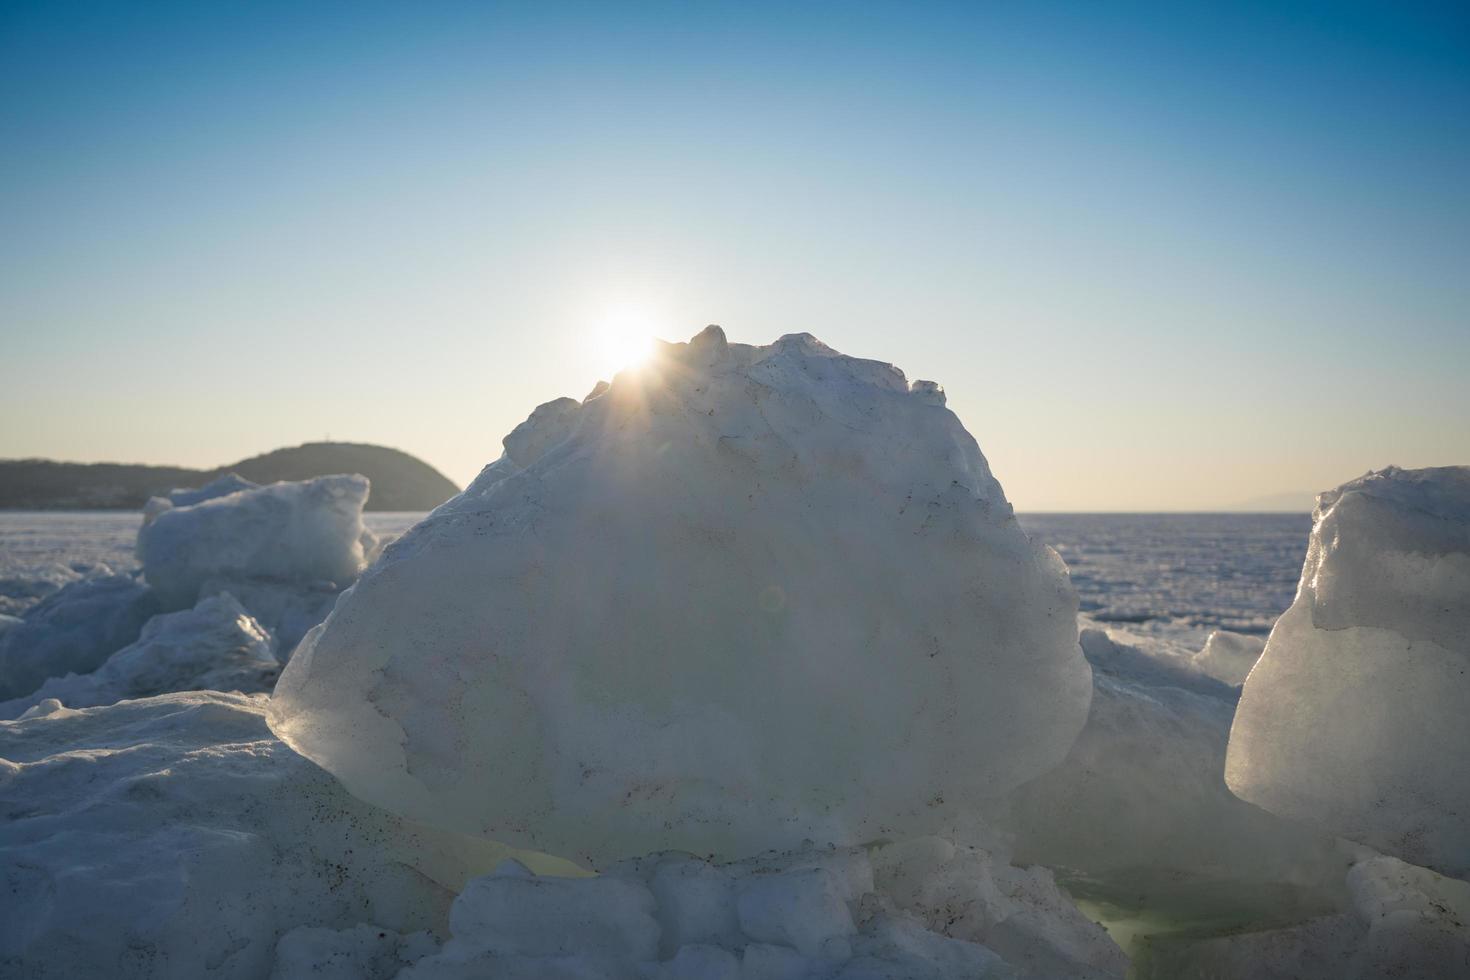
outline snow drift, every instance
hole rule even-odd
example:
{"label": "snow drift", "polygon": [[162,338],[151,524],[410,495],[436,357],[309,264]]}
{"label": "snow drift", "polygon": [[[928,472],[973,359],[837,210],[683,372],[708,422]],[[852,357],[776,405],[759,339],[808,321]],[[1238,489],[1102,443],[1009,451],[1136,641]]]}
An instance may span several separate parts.
{"label": "snow drift", "polygon": [[1086,719],[1092,684],[1077,645],[1075,595],[1059,558],[1024,535],[978,447],[931,382],[908,383],[896,367],[841,355],[807,335],[786,336],[766,348],[732,344],[713,326],[686,344],[662,345],[650,366],[625,372],[581,402],[563,398],[544,405],[504,440],[505,453],[466,490],[392,545],[298,649],[272,699],[271,725],[288,743],[338,776],[354,794],[410,818],[596,864],[669,846],[728,857],[810,840],[844,843],[941,831],[971,816],[976,805],[1057,764]]}
{"label": "snow drift", "polygon": [[1389,467],[1319,496],[1297,598],[1275,626],[1263,655],[1246,680],[1230,738],[1225,777],[1235,794],[1279,814],[1306,821],[1420,865],[1459,875],[1470,867],[1470,689],[1470,466],[1408,471]]}

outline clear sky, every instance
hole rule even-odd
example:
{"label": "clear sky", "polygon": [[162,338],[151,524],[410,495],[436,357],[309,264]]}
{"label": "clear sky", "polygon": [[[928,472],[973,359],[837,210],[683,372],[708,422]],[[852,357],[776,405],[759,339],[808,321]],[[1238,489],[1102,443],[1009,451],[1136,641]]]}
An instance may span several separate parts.
{"label": "clear sky", "polygon": [[747,343],[798,330],[942,383],[1019,509],[1208,509],[1285,491],[1319,490],[1378,466],[1470,463],[1470,5],[1322,3],[612,4],[192,2],[0,4],[0,455],[210,465],[325,436],[402,447],[466,483],[537,402],[586,392],[618,359],[600,339],[612,319],[680,340],[712,321]]}

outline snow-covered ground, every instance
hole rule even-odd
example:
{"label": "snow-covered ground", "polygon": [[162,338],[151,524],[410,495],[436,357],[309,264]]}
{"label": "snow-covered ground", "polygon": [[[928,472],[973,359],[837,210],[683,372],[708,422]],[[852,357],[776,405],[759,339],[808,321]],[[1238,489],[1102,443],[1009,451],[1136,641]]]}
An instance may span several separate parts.
{"label": "snow-covered ground", "polygon": [[367,481],[350,475],[262,487],[236,482],[150,501],[146,516],[0,514],[0,846],[0,975],[23,977],[717,980],[1114,980],[1182,977],[1320,980],[1470,976],[1464,701],[1470,583],[1470,470],[1383,471],[1323,495],[1312,525],[1293,517],[1031,517],[1019,525],[979,450],[934,385],[793,335],[764,348],[731,344],[713,327],[686,345],[664,345],[654,369],[536,409],[470,489],[426,518],[362,514]]}

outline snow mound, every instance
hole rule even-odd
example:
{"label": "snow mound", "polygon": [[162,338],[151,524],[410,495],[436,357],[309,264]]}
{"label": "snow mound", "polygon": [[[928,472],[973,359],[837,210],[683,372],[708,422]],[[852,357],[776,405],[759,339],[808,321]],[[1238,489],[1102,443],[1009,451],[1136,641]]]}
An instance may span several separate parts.
{"label": "snow mound", "polygon": [[273,729],[362,798],[415,819],[594,864],[666,847],[729,856],[811,840],[842,843],[934,832],[968,816],[979,798],[996,795],[1060,762],[1085,719],[1092,686],[1076,641],[1076,597],[1060,559],[1024,535],[978,447],[932,385],[908,383],[897,367],[840,355],[808,335],[789,335],[764,348],[729,343],[715,326],[685,344],[664,344],[648,366],[622,374],[581,403],[564,398],[542,406],[504,440],[505,453],[468,488],[394,543],[299,648],[283,674],[270,710]]}
{"label": "snow mound", "polygon": [[241,490],[160,511],[139,530],[137,550],[145,578],[167,609],[188,608],[196,601],[206,580],[261,580],[300,586],[329,581],[340,588],[357,577],[376,541],[363,524],[362,509],[370,489],[365,476],[340,475]]}
{"label": "snow mound", "polygon": [[1205,645],[1194,658],[1194,665],[1203,672],[1224,683],[1234,686],[1241,686],[1264,650],[1265,639],[1221,629],[1212,631],[1207,638]]}
{"label": "snow mound", "polygon": [[[724,865],[673,851],[625,861],[598,877],[538,877],[513,860],[467,885],[450,912],[452,939],[428,953],[410,937],[362,926],[333,935],[320,930],[300,930],[281,941],[274,979],[328,975],[338,963],[368,964],[359,975],[370,980],[443,980],[494,977],[669,980],[837,980],[982,980],[989,977],[1017,980],[1104,980],[1123,977],[1127,961],[1099,927],[1085,919],[1041,869],[1019,870],[983,851],[932,838],[874,849],[829,848],[776,852]],[[411,968],[390,973],[411,958]]]}
{"label": "snow mound", "polygon": [[369,918],[401,931],[444,930],[449,903],[467,876],[487,872],[505,857],[506,850],[478,839],[440,833],[407,823],[353,799],[327,774],[292,752],[270,734],[264,720],[264,698],[200,691],[72,711],[46,701],[20,720],[0,722],[0,885],[6,898],[0,921],[0,974],[33,978],[260,978],[269,975],[280,935],[297,926],[343,929]]}
{"label": "snow mound", "polygon": [[155,616],[144,626],[140,639],[109,657],[94,673],[52,678],[27,697],[0,703],[0,718],[13,718],[48,698],[73,708],[111,704],[119,700],[147,697],[164,693],[195,690],[239,691],[249,693],[270,691],[280,671],[270,635],[234,598],[227,593],[203,599],[191,610]]}
{"label": "snow mound", "polygon": [[1408,471],[1389,467],[1319,496],[1297,598],[1270,635],[1266,650],[1246,681],[1230,738],[1225,777],[1234,793],[1273,812],[1306,821],[1418,864],[1459,875],[1470,867],[1470,711],[1470,466]]}
{"label": "snow mound", "polygon": [[0,699],[20,698],[34,691],[49,677],[94,671],[111,654],[136,639],[145,622],[159,610],[157,600],[144,584],[127,575],[104,574],[71,582],[26,611],[20,622],[0,633]]}

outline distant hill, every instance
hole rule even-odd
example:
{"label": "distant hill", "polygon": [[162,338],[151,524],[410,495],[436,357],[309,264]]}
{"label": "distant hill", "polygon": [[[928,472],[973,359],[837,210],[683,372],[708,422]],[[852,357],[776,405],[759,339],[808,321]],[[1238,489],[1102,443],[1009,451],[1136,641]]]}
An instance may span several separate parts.
{"label": "distant hill", "polygon": [[148,498],[178,487],[197,487],[230,471],[259,484],[341,473],[360,473],[372,481],[367,510],[386,511],[428,511],[460,491],[455,484],[423,461],[397,450],[368,444],[321,442],[278,450],[210,470],[108,463],[84,464],[35,459],[0,461],[0,509],[139,509]]}

